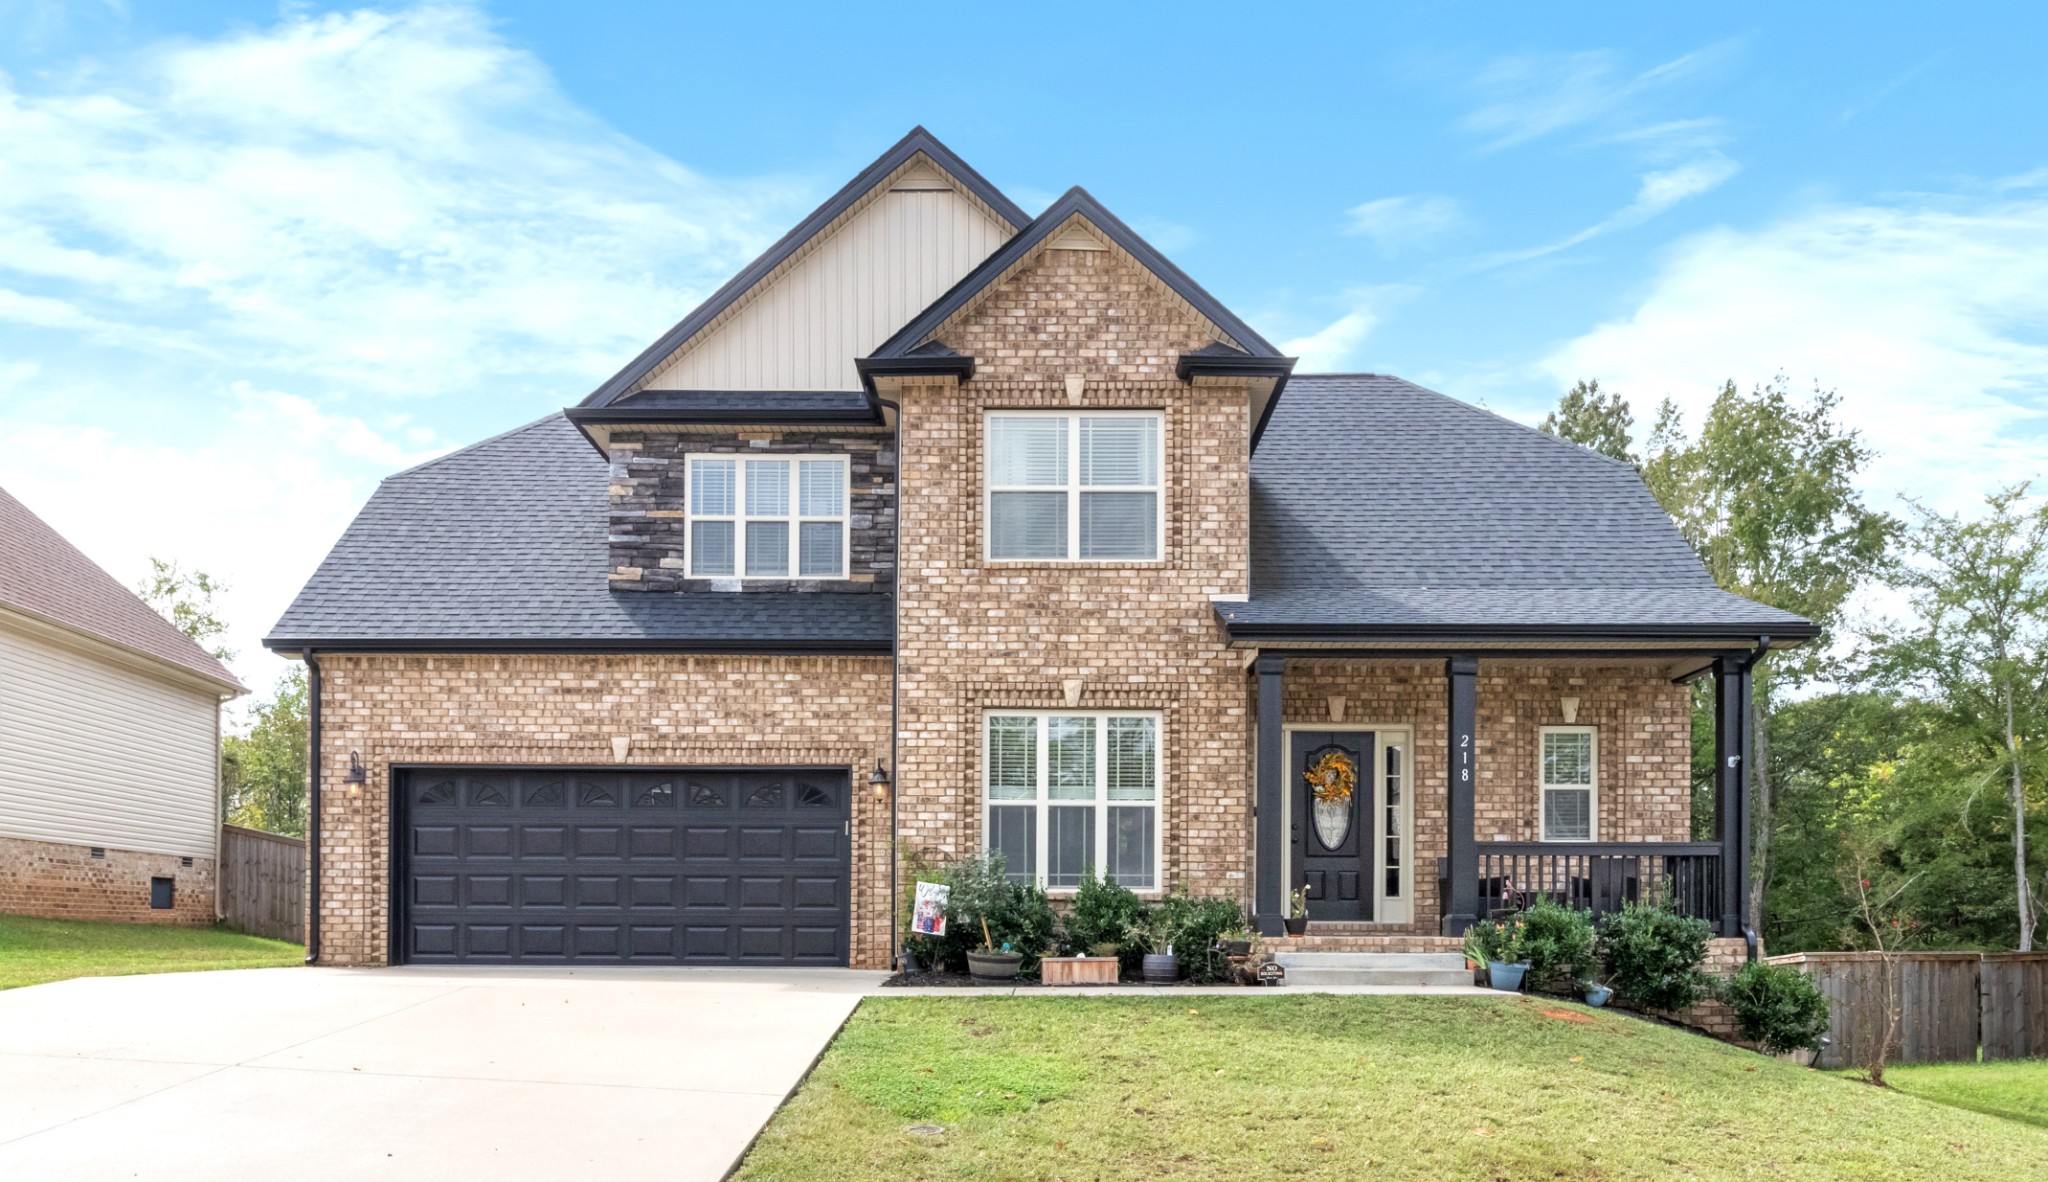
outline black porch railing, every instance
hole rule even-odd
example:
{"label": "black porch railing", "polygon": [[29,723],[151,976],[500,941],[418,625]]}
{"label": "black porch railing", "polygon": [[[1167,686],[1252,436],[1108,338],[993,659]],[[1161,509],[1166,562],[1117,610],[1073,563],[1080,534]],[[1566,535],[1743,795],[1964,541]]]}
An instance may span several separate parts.
{"label": "black porch railing", "polygon": [[[1522,910],[1541,898],[1601,915],[1619,911],[1628,902],[1645,902],[1671,906],[1680,915],[1707,920],[1719,930],[1722,919],[1722,849],[1719,843],[1478,843],[1479,914],[1492,918]],[[1449,899],[1448,859],[1439,859],[1440,898]]]}

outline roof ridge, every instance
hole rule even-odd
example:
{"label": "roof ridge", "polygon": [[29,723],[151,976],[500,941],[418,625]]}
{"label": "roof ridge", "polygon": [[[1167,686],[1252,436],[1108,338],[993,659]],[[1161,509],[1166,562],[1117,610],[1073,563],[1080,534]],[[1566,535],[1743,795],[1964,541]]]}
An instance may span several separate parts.
{"label": "roof ridge", "polygon": [[1608,464],[1617,465],[1640,477],[1640,469],[1633,463],[1610,456],[1591,448],[1546,432],[1486,407],[1476,405],[1404,378],[1388,374],[1362,373],[1358,374],[1323,374],[1299,375],[1306,378],[1331,377],[1368,377],[1395,382],[1443,401],[1468,413],[1485,416],[1547,441],[1551,444],[1560,445]]}

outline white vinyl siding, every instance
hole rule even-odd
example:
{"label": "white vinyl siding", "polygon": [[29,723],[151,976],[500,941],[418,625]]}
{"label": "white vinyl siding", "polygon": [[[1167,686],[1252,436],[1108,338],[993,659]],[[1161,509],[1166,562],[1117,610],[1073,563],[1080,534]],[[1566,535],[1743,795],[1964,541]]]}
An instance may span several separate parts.
{"label": "white vinyl siding", "polygon": [[0,836],[184,856],[213,857],[218,833],[216,790],[218,696],[183,687],[45,637],[16,632],[0,617]]}
{"label": "white vinyl siding", "polygon": [[945,184],[927,165],[854,210],[705,330],[645,383],[648,389],[800,390],[854,391],[862,388],[854,363],[932,303],[1010,238],[1014,231],[971,198]]}
{"label": "white vinyl siding", "polygon": [[990,560],[1101,561],[1148,562],[1160,558],[1163,528],[1162,463],[1162,416],[1155,412],[990,412],[985,420],[986,550]]}
{"label": "white vinyl siding", "polygon": [[1598,753],[1597,731],[1594,727],[1562,726],[1539,729],[1539,769],[1541,832],[1543,841],[1592,841],[1597,839]]}

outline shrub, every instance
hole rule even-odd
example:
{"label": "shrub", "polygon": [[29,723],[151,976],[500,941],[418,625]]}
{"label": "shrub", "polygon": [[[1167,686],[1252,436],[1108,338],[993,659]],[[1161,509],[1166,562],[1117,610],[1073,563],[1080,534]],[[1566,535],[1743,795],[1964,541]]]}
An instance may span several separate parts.
{"label": "shrub", "polygon": [[1009,880],[1001,854],[989,854],[961,860],[943,868],[939,876],[949,887],[946,934],[943,938],[914,937],[913,950],[934,966],[964,970],[967,952],[984,945],[984,926],[996,949],[1007,948],[1023,957],[1022,970],[1029,971],[1052,945],[1057,919],[1043,890],[1032,885]]}
{"label": "shrub", "polygon": [[1829,1027],[1830,1014],[1827,999],[1806,974],[1788,966],[1758,962],[1747,963],[1725,986],[1722,995],[1735,1012],[1742,1035],[1773,1053],[1783,1054],[1802,1049],[1818,1050]]}
{"label": "shrub", "polygon": [[1164,937],[1161,947],[1170,944],[1179,957],[1181,973],[1196,982],[1208,982],[1224,978],[1228,972],[1228,961],[1213,952],[1220,933],[1247,926],[1240,904],[1235,899],[1216,897],[1198,899],[1178,892],[1161,901],[1155,909]]}
{"label": "shrub", "polygon": [[1601,921],[1597,929],[1597,951],[1607,967],[1608,983],[1624,1000],[1642,1009],[1681,1011],[1709,994],[1713,980],[1700,970],[1713,929],[1706,921],[1678,916],[1674,911],[1658,906],[1632,903]]}
{"label": "shrub", "polygon": [[1071,908],[1063,921],[1067,938],[1077,954],[1089,955],[1096,946],[1103,944],[1117,945],[1120,952],[1135,928],[1142,923],[1146,913],[1145,904],[1130,890],[1104,876],[1084,878],[1073,899]]}
{"label": "shrub", "polygon": [[1535,903],[1521,916],[1523,957],[1530,963],[1530,982],[1533,987],[1552,989],[1565,987],[1597,966],[1594,957],[1594,927],[1589,913],[1545,899]]}

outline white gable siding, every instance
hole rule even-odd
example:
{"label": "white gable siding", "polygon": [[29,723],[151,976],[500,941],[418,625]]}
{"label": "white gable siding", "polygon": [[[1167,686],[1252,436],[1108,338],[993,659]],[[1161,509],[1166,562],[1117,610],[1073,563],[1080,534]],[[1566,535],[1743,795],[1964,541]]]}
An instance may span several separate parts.
{"label": "white gable siding", "polygon": [[42,637],[13,630],[0,620],[0,836],[138,851],[213,857],[217,838],[216,770],[218,696],[183,687]]}
{"label": "white gable siding", "polygon": [[650,377],[643,389],[856,390],[861,386],[853,364],[929,305],[1009,238],[1014,231],[968,197],[925,172],[911,174],[852,213],[805,253],[798,255]]}

